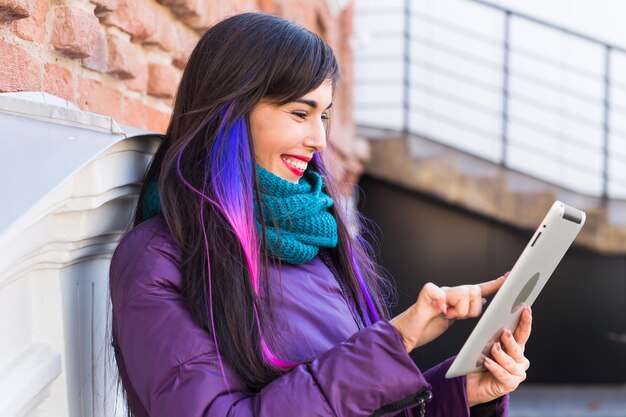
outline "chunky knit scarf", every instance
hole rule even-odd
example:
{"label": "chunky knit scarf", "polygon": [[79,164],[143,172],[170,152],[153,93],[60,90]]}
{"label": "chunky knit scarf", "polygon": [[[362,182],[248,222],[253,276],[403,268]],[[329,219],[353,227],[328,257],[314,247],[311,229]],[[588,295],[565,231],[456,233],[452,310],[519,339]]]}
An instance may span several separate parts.
{"label": "chunky knit scarf", "polygon": [[[337,225],[334,217],[327,209],[333,205],[333,200],[322,191],[323,183],[322,177],[316,172],[308,170],[297,184],[287,181],[257,165],[257,175],[261,186],[262,206],[266,231],[266,239],[268,250],[273,257],[290,264],[299,264],[306,263],[317,255],[321,247],[335,247],[337,243]],[[144,195],[142,217],[147,219],[161,213],[157,181],[152,181],[148,186]],[[257,230],[261,231],[260,215],[255,204],[255,214]],[[278,230],[274,226],[272,218],[277,222]]]}
{"label": "chunky knit scarf", "polygon": [[[261,186],[262,204],[268,249],[273,256],[291,264],[301,264],[309,261],[318,254],[320,247],[335,247],[337,243],[337,225],[334,217],[327,209],[333,205],[332,198],[322,191],[323,183],[322,177],[316,172],[308,170],[296,185],[277,176],[257,165],[257,174]],[[262,230],[256,206],[257,230]],[[277,223],[278,231],[274,226],[271,219],[273,217]]]}

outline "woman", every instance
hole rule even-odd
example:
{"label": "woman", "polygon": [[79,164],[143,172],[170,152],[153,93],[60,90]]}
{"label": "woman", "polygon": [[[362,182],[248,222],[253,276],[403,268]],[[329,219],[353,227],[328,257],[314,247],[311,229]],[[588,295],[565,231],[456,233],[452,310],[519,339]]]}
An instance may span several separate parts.
{"label": "woman", "polygon": [[181,80],[171,123],[145,179],[136,213],[135,226],[121,241],[112,260],[110,282],[113,311],[112,332],[117,363],[131,412],[137,416],[358,416],[403,414],[437,416],[506,415],[508,393],[524,379],[528,363],[522,352],[530,331],[530,311],[525,312],[518,330],[495,347],[486,372],[449,380],[443,377],[450,360],[422,374],[407,353],[439,336],[448,326],[450,320],[480,315],[483,297],[498,290],[503,278],[475,286],[444,288],[426,283],[413,307],[391,320],[383,296],[385,287],[363,239],[348,232],[344,210],[333,202],[337,185],[324,168],[323,154],[333,93],[340,73],[332,51],[320,38],[300,26],[277,17],[250,13],[231,17],[208,30],[194,50]]}

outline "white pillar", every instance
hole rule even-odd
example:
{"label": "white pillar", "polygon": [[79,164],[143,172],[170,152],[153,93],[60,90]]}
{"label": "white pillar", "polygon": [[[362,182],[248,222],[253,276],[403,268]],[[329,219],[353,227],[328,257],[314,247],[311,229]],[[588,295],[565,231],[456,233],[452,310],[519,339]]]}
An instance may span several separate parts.
{"label": "white pillar", "polygon": [[126,137],[145,132],[129,127],[121,130],[111,118],[83,112],[57,98],[37,93],[38,102],[27,101],[20,94],[0,95],[0,193],[3,203],[0,212],[0,416],[101,417],[122,416],[126,408],[117,391],[117,371],[110,342],[108,279],[109,261],[119,239],[129,224],[143,174],[158,143],[156,139]]}

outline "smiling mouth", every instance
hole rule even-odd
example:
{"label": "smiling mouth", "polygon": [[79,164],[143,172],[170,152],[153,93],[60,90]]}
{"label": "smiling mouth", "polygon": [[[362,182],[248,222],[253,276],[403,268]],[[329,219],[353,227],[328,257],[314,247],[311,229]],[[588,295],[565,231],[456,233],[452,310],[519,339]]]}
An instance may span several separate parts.
{"label": "smiling mouth", "polygon": [[308,163],[288,156],[281,156],[281,159],[287,168],[297,176],[302,176],[306,170]]}

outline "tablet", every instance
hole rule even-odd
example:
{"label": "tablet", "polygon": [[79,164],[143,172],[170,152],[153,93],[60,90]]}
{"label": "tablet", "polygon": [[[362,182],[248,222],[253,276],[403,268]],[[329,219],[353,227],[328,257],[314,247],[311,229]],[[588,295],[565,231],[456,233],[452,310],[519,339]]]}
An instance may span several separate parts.
{"label": "tablet", "polygon": [[499,341],[505,328],[514,332],[525,306],[531,306],[570,246],[585,222],[586,216],[584,212],[556,200],[541,223],[512,269],[507,279],[492,300],[446,374],[447,379],[486,369],[483,364],[485,356],[489,356],[494,343]]}

